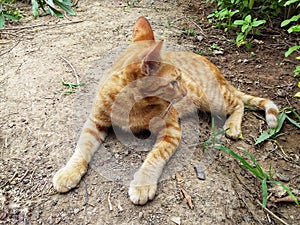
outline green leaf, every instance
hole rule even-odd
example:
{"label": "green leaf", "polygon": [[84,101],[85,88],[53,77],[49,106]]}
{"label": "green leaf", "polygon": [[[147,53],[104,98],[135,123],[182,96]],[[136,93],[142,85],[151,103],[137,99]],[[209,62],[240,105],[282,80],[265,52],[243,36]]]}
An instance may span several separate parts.
{"label": "green leaf", "polygon": [[73,16],[75,15],[75,13],[69,6],[64,3],[61,2],[57,0],[54,0],[55,4],[57,5],[64,10],[64,11]]}
{"label": "green leaf", "polygon": [[300,49],[300,46],[296,45],[297,46],[293,46],[288,49],[285,53],[285,57],[287,57],[292,53],[298,49]]}
{"label": "green leaf", "polygon": [[5,25],[5,19],[3,14],[1,12],[0,17],[0,28],[3,28]]}
{"label": "green leaf", "polygon": [[270,138],[275,136],[281,129],[285,120],[287,117],[286,113],[284,112],[282,112],[278,117],[278,124],[276,128],[272,129],[271,129],[268,131],[263,131],[262,133],[257,139],[255,143],[255,145],[256,145]]}
{"label": "green leaf", "polygon": [[53,0],[45,0],[46,4],[52,7],[52,8],[56,8],[55,7]]}
{"label": "green leaf", "polygon": [[296,66],[296,67],[294,71],[294,77],[297,77],[300,73],[300,65]]}
{"label": "green leaf", "polygon": [[32,12],[34,17],[38,17],[39,13],[39,5],[37,1],[38,0],[31,0],[32,8]]}
{"label": "green leaf", "polygon": [[256,21],[253,21],[252,24],[253,27],[257,27],[267,22],[265,21],[267,20],[260,20]]}
{"label": "green leaf", "polygon": [[244,35],[245,34],[239,33],[236,39],[236,42],[239,43],[244,40]]}
{"label": "green leaf", "polygon": [[284,5],[285,6],[287,6],[294,3],[300,1],[298,0],[291,0],[287,1]]}
{"label": "green leaf", "polygon": [[263,207],[266,207],[268,194],[267,183],[266,179],[263,179],[262,182],[263,199],[262,203]]}
{"label": "green leaf", "polygon": [[288,29],[288,33],[296,32],[300,32],[300,24],[296,24],[298,25],[295,25],[291,27]]}
{"label": "green leaf", "polygon": [[238,25],[243,25],[244,23],[244,21],[242,20],[235,20],[233,24]]}
{"label": "green leaf", "polygon": [[251,15],[247,15],[244,20],[245,21],[248,23],[251,23]]}
{"label": "green leaf", "polygon": [[249,151],[244,150],[244,151],[248,156],[256,167],[258,172],[259,172],[261,178],[267,179],[265,178],[269,177],[267,175],[256,160],[253,155],[248,152]]}
{"label": "green leaf", "polygon": [[18,20],[21,18],[18,16],[11,15],[7,14],[4,14],[4,17],[10,20]]}
{"label": "green leaf", "polygon": [[[297,110],[292,109],[291,111],[298,120],[300,120],[300,115],[295,111]],[[299,81],[298,86],[300,89],[300,83]]]}
{"label": "green leaf", "polygon": [[280,131],[287,116],[285,112],[281,112],[278,117],[278,124],[276,128],[275,129],[275,134],[279,132]]}
{"label": "green leaf", "polygon": [[248,24],[244,24],[241,29],[242,32],[244,33],[249,27],[249,25]]}
{"label": "green leaf", "polygon": [[242,164],[242,166],[249,170],[252,174],[261,179],[264,179],[264,177],[259,173],[257,169],[256,169],[247,162],[247,160],[242,157],[238,155],[233,151],[221,145],[221,146],[218,147],[219,149],[220,150],[230,154],[232,156]]}
{"label": "green leaf", "polygon": [[[272,137],[273,136],[275,132],[271,133],[271,132],[263,131],[259,137],[257,139],[255,143],[255,145],[259,144],[264,141]],[[270,130],[272,131],[274,129]]]}
{"label": "green leaf", "polygon": [[283,27],[289,24],[289,23],[297,21],[300,17],[300,14],[294,16],[289,19],[284,20],[281,24],[281,27]]}
{"label": "green leaf", "polygon": [[248,7],[250,8],[248,9],[252,9],[254,4],[254,0],[250,0],[249,3]]}
{"label": "green leaf", "polygon": [[52,6],[49,6],[49,10],[48,8],[50,14],[52,15],[56,15],[57,17],[62,18],[64,17],[63,13],[62,13],[56,9],[51,7]]}
{"label": "green leaf", "polygon": [[300,124],[298,123],[294,120],[287,116],[286,116],[289,121],[298,128],[300,129]]}

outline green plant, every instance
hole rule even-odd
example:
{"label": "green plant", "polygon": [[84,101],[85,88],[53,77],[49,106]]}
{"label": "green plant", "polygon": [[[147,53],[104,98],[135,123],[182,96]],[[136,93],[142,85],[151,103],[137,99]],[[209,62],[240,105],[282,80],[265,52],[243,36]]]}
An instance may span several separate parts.
{"label": "green plant", "polygon": [[[293,96],[299,98],[300,98],[300,92],[298,92]],[[298,82],[298,86],[300,89],[300,82]]]}
{"label": "green plant", "polygon": [[[300,13],[296,15],[295,15],[290,18],[283,21],[282,20],[281,27],[285,27],[290,24],[292,23],[292,24],[296,22],[300,19]],[[287,31],[289,33],[299,33],[300,31],[300,25],[299,23],[297,24],[291,25]],[[285,57],[287,57],[295,51],[297,51],[300,47],[299,45],[294,45],[296,46],[291,46],[285,53]],[[294,7],[299,8],[300,4],[300,0],[289,0],[283,5],[286,6],[291,6],[292,4],[296,5],[294,4],[298,3],[297,6]],[[297,65],[294,71],[294,75],[295,77],[299,75],[300,73],[300,65]],[[299,55],[296,59],[300,59]]]}
{"label": "green plant", "polygon": [[20,19],[21,18],[21,14],[19,10],[14,6],[15,0],[0,0],[0,28],[3,28],[5,25],[5,20],[14,20],[16,21]]}
{"label": "green plant", "polygon": [[254,29],[266,22],[267,21],[263,20],[259,20],[256,18],[252,19],[251,15],[247,15],[243,20],[235,20],[233,24],[237,26],[241,26],[241,33],[237,33],[236,42],[236,43],[238,47],[242,45],[242,44],[247,44],[246,45],[246,46],[251,47],[250,42],[247,41],[246,43],[245,42],[249,33],[252,32],[252,34],[259,34],[258,30],[256,30]]}
{"label": "green plant", "polygon": [[278,186],[279,186],[284,189],[297,205],[298,206],[300,207],[299,203],[297,199],[290,189],[288,187],[281,183],[272,179],[271,170],[271,165],[270,168],[269,173],[266,173],[259,164],[256,160],[253,155],[248,152],[248,151],[244,150],[244,152],[250,159],[253,165],[252,165],[244,158],[239,155],[233,151],[221,145],[217,147],[220,148],[218,149],[229,154],[234,158],[241,163],[241,166],[251,172],[253,175],[261,180],[261,185],[263,196],[262,204],[265,208],[266,207],[268,194],[268,184],[272,184]]}
{"label": "green plant", "polygon": [[282,127],[284,122],[286,119],[298,128],[300,129],[300,124],[296,121],[289,117],[288,114],[293,114],[300,122],[300,117],[298,113],[294,109],[286,108],[279,114],[278,119],[278,124],[276,128],[270,129],[267,131],[263,131],[261,135],[257,138],[255,145],[259,144],[264,141],[271,138],[275,138],[279,136],[283,135],[280,131]]}
{"label": "green plant", "polygon": [[[288,0],[290,1],[282,0],[207,0],[207,2],[216,3],[216,9],[211,13],[208,16],[209,21],[213,22],[217,28],[222,28],[226,32],[233,29],[236,33],[236,44],[240,46],[245,43],[250,48],[250,42],[246,40],[248,40],[248,35],[251,33],[257,35],[259,34],[258,30],[260,26],[266,23],[266,21],[272,21],[272,19],[277,17],[284,18],[288,17],[295,10],[287,9],[289,5],[299,1],[300,0]],[[241,25],[241,31],[236,30]],[[298,29],[296,26],[290,29]],[[291,21],[297,19],[292,17]]]}
{"label": "green plant", "polygon": [[214,22],[216,23],[215,27],[219,29],[224,29],[224,32],[226,32],[236,27],[233,23],[233,16],[239,12],[239,10],[235,10],[233,11],[230,9],[224,8],[219,11],[217,10],[210,14],[209,14],[207,18],[208,18],[210,22]]}
{"label": "green plant", "polygon": [[42,9],[43,12],[47,14],[56,15],[56,16],[61,18],[65,16],[64,15],[60,10],[56,9],[59,8],[61,9],[70,15],[75,15],[75,13],[72,8],[73,4],[71,1],[72,0],[31,0],[32,6],[32,12],[35,17],[38,17],[40,14],[39,9]]}
{"label": "green plant", "polygon": [[[203,150],[206,150],[208,146],[209,147],[214,147],[224,152],[229,154],[235,159],[240,162],[241,166],[245,169],[251,172],[253,175],[261,180],[261,185],[263,196],[262,205],[266,208],[268,193],[268,184],[271,184],[282,187],[300,208],[299,202],[290,189],[283,184],[279,182],[272,179],[271,166],[268,168],[270,168],[268,173],[265,172],[252,154],[251,155],[248,151],[244,150],[244,152],[250,159],[252,163],[250,163],[243,157],[239,155],[230,149],[229,149],[225,147],[221,144],[221,137],[225,134],[225,130],[217,131],[216,130],[215,126],[214,119],[212,119],[212,134],[210,138],[204,142],[202,146]],[[300,119],[299,115],[296,113],[297,117]],[[283,123],[284,119],[282,122]]]}
{"label": "green plant", "polygon": [[212,117],[212,134],[210,138],[205,141],[202,145],[202,148],[204,152],[208,147],[221,145],[221,137],[225,135],[226,131],[227,130],[221,130],[217,131],[215,127],[214,117],[213,119]]}
{"label": "green plant", "polygon": [[83,83],[77,84],[67,83],[63,81],[62,80],[62,85],[68,87],[68,90],[64,93],[67,94],[72,94],[76,88],[81,87],[86,85]]}
{"label": "green plant", "polygon": [[182,29],[182,33],[187,35],[190,36],[195,36],[196,34],[194,29],[190,29],[184,28]]}

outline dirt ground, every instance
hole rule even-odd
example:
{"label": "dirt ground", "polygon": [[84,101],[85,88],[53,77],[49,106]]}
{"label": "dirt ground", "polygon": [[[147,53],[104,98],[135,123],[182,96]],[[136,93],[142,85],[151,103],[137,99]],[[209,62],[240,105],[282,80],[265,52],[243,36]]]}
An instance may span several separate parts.
{"label": "dirt ground", "polygon": [[[261,185],[258,179],[240,167],[238,163],[225,153],[218,153],[211,149],[203,152],[201,145],[210,137],[211,125],[208,115],[199,116],[200,133],[193,130],[193,121],[186,120],[186,131],[181,148],[163,176],[159,185],[156,198],[144,206],[134,206],[128,198],[128,180],[145,155],[145,151],[136,152],[119,141],[112,130],[106,142],[94,158],[89,170],[78,187],[65,194],[57,194],[52,186],[52,177],[57,170],[64,165],[74,150],[80,127],[83,123],[92,103],[100,75],[113,61],[123,47],[129,44],[133,24],[139,16],[144,15],[149,19],[157,36],[166,42],[181,46],[188,50],[202,53],[220,68],[228,79],[237,87],[250,94],[270,98],[276,102],[280,108],[291,107],[300,112],[299,101],[292,96],[297,92],[297,79],[292,76],[295,63],[294,58],[285,59],[284,55],[289,43],[296,42],[278,30],[266,31],[253,42],[253,49],[236,48],[232,41],[220,31],[212,28],[205,18],[210,11],[204,1],[141,1],[131,8],[123,1],[88,1],[79,1],[76,16],[62,19],[43,17],[36,20],[29,16],[17,23],[8,25],[6,29],[0,31],[0,128],[0,224],[184,224],[188,225],[205,224],[281,224],[271,213],[264,210],[259,204],[262,198]],[[271,164],[275,180],[280,180],[292,189],[295,195],[299,197],[300,183],[300,163],[299,130],[287,122],[283,128],[284,135],[273,141],[267,141],[259,145],[254,145],[256,139],[262,131],[267,129],[263,113],[259,111],[246,110],[243,122],[243,140],[233,141],[223,138],[224,145],[240,154],[245,149],[252,153],[266,171]],[[281,190],[269,186],[269,198],[267,208],[288,224],[300,224],[300,209],[293,204],[282,200],[287,194]],[[175,172],[180,172],[183,177],[186,189],[192,197],[194,209],[190,209],[182,195],[175,177]],[[75,71],[81,82],[86,84],[81,90],[69,95],[65,94],[66,89],[61,82],[76,83]],[[205,170],[206,180],[198,180],[193,165],[199,165]],[[195,30],[196,36],[184,34],[182,28]],[[136,145],[141,148],[140,142]]]}

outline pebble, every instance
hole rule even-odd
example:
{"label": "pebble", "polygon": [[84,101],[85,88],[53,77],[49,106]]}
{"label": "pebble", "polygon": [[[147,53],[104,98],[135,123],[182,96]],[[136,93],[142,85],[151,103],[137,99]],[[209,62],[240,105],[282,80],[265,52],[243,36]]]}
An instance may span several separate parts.
{"label": "pebble", "polygon": [[280,97],[285,97],[286,95],[286,91],[282,89],[277,89],[277,95]]}
{"label": "pebble", "polygon": [[223,55],[225,53],[223,51],[219,50],[215,50],[214,49],[213,54],[218,55]]}
{"label": "pebble", "polygon": [[52,206],[54,206],[59,202],[57,201],[59,200],[55,199],[53,200],[52,201]]}
{"label": "pebble", "polygon": [[8,125],[9,128],[11,128],[17,125],[15,124],[17,123],[12,122],[11,121]]}
{"label": "pebble", "polygon": [[138,218],[141,219],[143,218],[143,212],[139,212]]}
{"label": "pebble", "polygon": [[23,184],[28,184],[29,183],[29,179],[23,179]]}
{"label": "pebble", "polygon": [[176,224],[179,225],[181,224],[181,220],[180,217],[171,217],[171,219],[170,220]]}
{"label": "pebble", "polygon": [[1,212],[0,215],[0,220],[5,220],[7,216],[7,213],[5,212]]}
{"label": "pebble", "polygon": [[290,181],[290,177],[288,175],[284,174],[282,169],[278,169],[276,173],[277,176],[279,180],[285,182],[289,182]]}
{"label": "pebble", "polygon": [[244,215],[243,220],[247,223],[248,223],[252,220],[251,219],[245,216]]}
{"label": "pebble", "polygon": [[79,211],[80,213],[80,209],[79,208],[75,208],[74,210],[74,214],[78,214]]}
{"label": "pebble", "polygon": [[245,176],[246,173],[244,169],[243,168],[240,172],[240,174],[241,176]]}
{"label": "pebble", "polygon": [[197,38],[196,39],[200,42],[204,39],[203,36],[199,35],[195,37]]}
{"label": "pebble", "polygon": [[200,166],[195,165],[194,167],[197,173],[198,178],[201,180],[205,180],[206,178],[205,172],[204,172]]}

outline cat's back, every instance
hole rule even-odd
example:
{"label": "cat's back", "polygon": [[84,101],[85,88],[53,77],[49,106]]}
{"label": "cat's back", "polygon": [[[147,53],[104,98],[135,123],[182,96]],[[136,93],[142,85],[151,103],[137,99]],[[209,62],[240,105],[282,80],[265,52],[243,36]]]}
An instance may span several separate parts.
{"label": "cat's back", "polygon": [[202,86],[202,84],[207,82],[216,80],[219,83],[226,83],[225,79],[219,69],[207,59],[203,56],[190,52],[165,52],[162,56],[165,62],[170,63],[181,70],[186,79],[191,79],[195,82]]}

